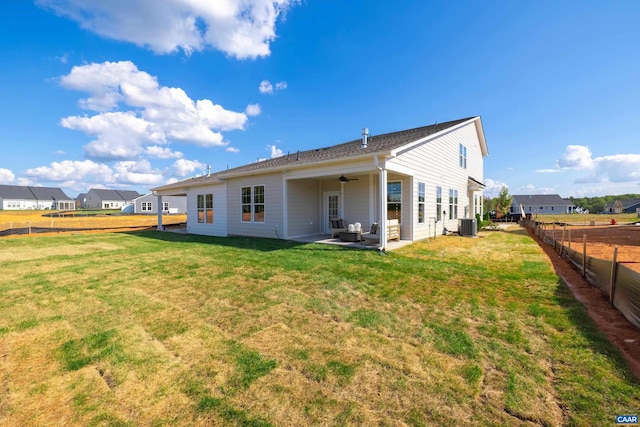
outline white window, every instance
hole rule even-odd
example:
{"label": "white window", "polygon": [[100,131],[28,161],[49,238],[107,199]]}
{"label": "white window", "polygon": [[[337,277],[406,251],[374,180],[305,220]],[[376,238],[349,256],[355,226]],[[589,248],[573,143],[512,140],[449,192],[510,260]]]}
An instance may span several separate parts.
{"label": "white window", "polygon": [[458,190],[449,189],[449,219],[457,219],[458,217]]}
{"label": "white window", "polygon": [[387,219],[397,219],[399,224],[401,223],[402,187],[400,180],[395,182],[388,182],[387,187]]}
{"label": "white window", "polygon": [[460,153],[459,162],[459,166],[464,169],[468,168],[467,167],[467,147],[460,143],[459,148]]}
{"label": "white window", "polygon": [[438,222],[442,220],[442,187],[438,186],[436,188],[436,218]]}
{"label": "white window", "polygon": [[425,183],[423,182],[419,182],[418,185],[418,223],[424,223],[425,221]]}
{"label": "white window", "polygon": [[142,202],[141,206],[141,210],[144,212],[149,212],[153,210],[152,206],[152,202]]}
{"label": "white window", "polygon": [[265,188],[263,184],[251,187],[241,187],[241,222],[250,222],[265,223]]}
{"label": "white window", "polygon": [[213,222],[213,194],[210,193],[205,195],[205,219],[206,223],[212,224]]}
{"label": "white window", "polygon": [[205,221],[204,204],[204,195],[197,195],[197,222],[200,223],[204,223]]}
{"label": "white window", "polygon": [[[204,195],[197,195],[197,219],[198,223],[204,223],[213,224],[214,213],[213,210],[213,194],[209,193]],[[168,204],[167,209],[168,211]]]}
{"label": "white window", "polygon": [[162,210],[165,211],[169,211],[169,203],[167,202],[163,202],[163,205]]}

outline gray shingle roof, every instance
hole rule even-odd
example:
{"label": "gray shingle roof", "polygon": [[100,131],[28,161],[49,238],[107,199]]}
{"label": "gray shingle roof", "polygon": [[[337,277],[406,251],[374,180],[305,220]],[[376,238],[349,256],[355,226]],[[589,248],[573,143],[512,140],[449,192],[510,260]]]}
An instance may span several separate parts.
{"label": "gray shingle roof", "polygon": [[617,202],[620,202],[621,206],[625,209],[640,204],[640,199],[623,199],[614,202],[610,202],[605,205],[605,208],[613,208]]}
{"label": "gray shingle roof", "polygon": [[98,189],[97,189],[90,189],[102,200],[119,200],[130,201],[140,196],[140,195],[137,191],[125,190]]}
{"label": "gray shingle roof", "polygon": [[440,132],[475,118],[469,117],[467,118],[385,134],[369,136],[367,148],[361,148],[362,139],[357,139],[344,143],[336,145],[291,153],[275,158],[261,161],[214,173],[210,175],[191,178],[175,183],[166,185],[158,188],[168,188],[193,185],[202,182],[208,182],[216,178],[222,178],[254,172],[273,170],[278,170],[328,161],[344,159],[365,155],[373,155],[377,153],[389,152],[421,139]]}
{"label": "gray shingle roof", "polygon": [[33,194],[29,189],[29,187],[25,186],[0,185],[0,198],[6,199],[21,200],[35,200],[35,196]]}
{"label": "gray shingle roof", "polygon": [[412,142],[439,132],[471,119],[466,118],[458,120],[427,126],[379,135],[369,136],[367,148],[361,148],[362,139],[358,139],[332,146],[291,153],[287,155],[242,166],[218,173],[222,175],[230,175],[239,173],[298,165],[311,164],[331,160],[335,160],[367,154],[390,151]]}
{"label": "gray shingle roof", "polygon": [[513,203],[525,205],[555,206],[573,206],[573,204],[570,200],[561,198],[558,194],[551,195],[512,195]]}
{"label": "gray shingle roof", "polygon": [[73,200],[64,193],[60,188],[48,187],[22,186],[0,185],[0,198],[18,200],[32,200],[49,201],[53,200],[62,201],[71,201]]}
{"label": "gray shingle roof", "polygon": [[60,188],[38,187],[29,187],[35,196],[39,200],[56,200],[61,201],[59,200],[71,201],[73,200],[64,193]]}

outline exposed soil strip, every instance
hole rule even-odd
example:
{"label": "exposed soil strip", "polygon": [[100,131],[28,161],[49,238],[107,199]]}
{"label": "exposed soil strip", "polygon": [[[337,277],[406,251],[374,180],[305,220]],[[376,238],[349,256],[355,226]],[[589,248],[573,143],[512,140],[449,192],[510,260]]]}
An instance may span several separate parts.
{"label": "exposed soil strip", "polygon": [[589,315],[601,331],[606,335],[610,342],[618,348],[627,362],[636,379],[640,381],[640,330],[628,321],[623,314],[610,304],[608,297],[598,289],[587,282],[579,272],[575,270],[567,260],[563,258],[550,246],[540,240],[530,229],[526,228],[529,234],[545,252],[552,263],[557,274],[567,285],[576,299],[584,305]]}

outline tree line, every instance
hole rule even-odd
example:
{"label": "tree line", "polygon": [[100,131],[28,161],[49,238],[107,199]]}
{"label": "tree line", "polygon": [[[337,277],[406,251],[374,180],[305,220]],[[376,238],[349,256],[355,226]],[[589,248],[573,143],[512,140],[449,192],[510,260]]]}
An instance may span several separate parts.
{"label": "tree line", "polygon": [[[640,194],[625,194],[621,195],[613,195],[590,197],[583,197],[579,198],[573,197],[568,198],[575,206],[596,214],[602,213],[607,205],[619,200],[640,199]],[[485,213],[495,211],[506,215],[511,204],[511,198],[506,187],[503,187],[498,196],[492,198],[484,196],[484,209]]]}
{"label": "tree line", "polygon": [[624,194],[622,195],[612,195],[593,197],[587,197],[579,198],[569,197],[569,200],[577,207],[581,207],[585,209],[588,209],[590,213],[602,213],[604,210],[606,204],[614,203],[616,201],[621,200],[636,199],[640,199],[640,194]]}

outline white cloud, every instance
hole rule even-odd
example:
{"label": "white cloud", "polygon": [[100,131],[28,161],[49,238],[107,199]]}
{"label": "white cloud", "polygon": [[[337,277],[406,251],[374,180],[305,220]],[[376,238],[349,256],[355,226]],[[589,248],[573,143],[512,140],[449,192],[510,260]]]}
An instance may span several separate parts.
{"label": "white cloud", "polygon": [[284,16],[289,8],[298,3],[298,0],[226,0],[222,1],[166,0],[150,3],[145,0],[111,0],[107,2],[99,0],[35,0],[38,4],[79,23],[81,27],[107,38],[126,41],[149,48],[159,54],[173,53],[181,49],[187,54],[209,48],[215,49],[240,59],[270,56],[270,43],[276,39],[276,22],[279,16]]}
{"label": "white cloud", "polygon": [[538,173],[558,173],[562,171],[559,169],[539,169],[535,171]]}
{"label": "white cloud", "polygon": [[99,112],[92,116],[71,116],[61,119],[61,126],[82,132],[97,138],[83,148],[88,158],[101,159],[127,159],[145,152],[147,146],[157,146],[176,141],[204,146],[227,146],[221,131],[242,130],[247,122],[247,114],[227,110],[208,99],[194,101],[182,89],[160,86],[156,78],[139,69],[130,61],[85,64],[73,67],[70,73],[59,80],[63,87],[89,93],[88,97],[79,101],[81,108]]}
{"label": "white cloud", "polygon": [[5,185],[11,183],[15,182],[15,176],[11,170],[3,168],[0,168],[0,183]]}
{"label": "white cloud", "polygon": [[29,177],[38,178],[42,181],[65,181],[74,180],[72,181],[91,179],[100,182],[110,183],[115,181],[113,172],[108,166],[94,162],[90,160],[80,161],[74,161],[66,160],[64,161],[51,163],[50,166],[41,166],[36,168],[28,169],[25,174]]}
{"label": "white cloud", "polygon": [[201,162],[197,161],[183,159],[179,159],[173,164],[172,168],[176,176],[183,177],[193,175],[195,171],[203,171],[207,169],[207,165]]}
{"label": "white cloud", "polygon": [[281,157],[284,154],[282,150],[278,148],[274,145],[267,145],[267,150],[270,150],[271,154],[271,158]]}
{"label": "white cloud", "polygon": [[240,152],[240,148],[239,150],[238,148],[229,146],[224,150],[227,152],[233,153],[237,153]]}
{"label": "white cloud", "polygon": [[557,194],[557,189],[550,187],[538,187],[532,184],[528,184],[518,188],[516,192],[510,192],[510,194]]}
{"label": "white cloud", "polygon": [[640,154],[618,154],[592,158],[592,154],[588,147],[577,145],[569,145],[566,148],[562,158],[557,161],[557,166],[565,170],[569,169],[581,171],[585,171],[589,174],[574,181],[577,183],[598,183],[602,182],[623,183],[631,183],[640,181]]}
{"label": "white cloud", "polygon": [[164,134],[155,130],[154,124],[136,116],[134,112],[110,112],[92,116],[70,116],[62,119],[60,123],[65,128],[76,130],[97,138],[84,146],[85,155],[89,158],[98,159],[126,159],[141,154],[144,150],[144,145],[150,143],[162,143],[166,140]]}
{"label": "white cloud", "polygon": [[259,88],[259,92],[263,94],[272,93],[273,93],[273,86],[268,80],[264,80],[260,83]]}
{"label": "white cloud", "polygon": [[596,163],[596,172],[602,172],[602,175],[606,175],[611,182],[621,182],[640,181],[640,154],[619,154],[594,158],[594,162]]}
{"label": "white cloud", "polygon": [[164,178],[161,172],[153,169],[147,160],[137,161],[126,161],[116,162],[112,168],[105,164],[95,162],[90,160],[80,161],[65,160],[60,162],[54,162],[47,166],[41,166],[36,168],[28,169],[25,174],[28,178],[36,178],[36,182],[55,182],[60,187],[73,189],[79,191],[85,191],[89,188],[107,188],[117,185],[158,185]]}
{"label": "white cloud", "polygon": [[485,188],[483,192],[485,197],[495,197],[499,194],[503,187],[509,187],[506,183],[488,178],[484,180]]}
{"label": "white cloud", "polygon": [[259,92],[263,94],[273,94],[275,89],[275,91],[278,91],[283,90],[287,88],[287,83],[284,81],[279,82],[275,84],[275,88],[274,90],[274,85],[268,80],[262,80],[259,86]]}
{"label": "white cloud", "polygon": [[117,182],[122,184],[145,185],[156,185],[161,183],[164,179],[163,174],[159,171],[153,170],[150,164],[146,159],[141,161],[122,161],[115,164],[113,168]]}
{"label": "white cloud", "polygon": [[245,112],[247,116],[257,116],[261,114],[261,108],[259,104],[250,104],[246,107]]}
{"label": "white cloud", "polygon": [[161,159],[180,158],[184,157],[182,152],[176,151],[172,151],[171,149],[158,146],[149,146],[145,148],[144,153],[148,156]]}
{"label": "white cloud", "polygon": [[575,145],[570,145],[565,148],[565,151],[561,159],[559,159],[557,163],[560,168],[567,169],[591,169],[594,165],[589,148],[585,146]]}

